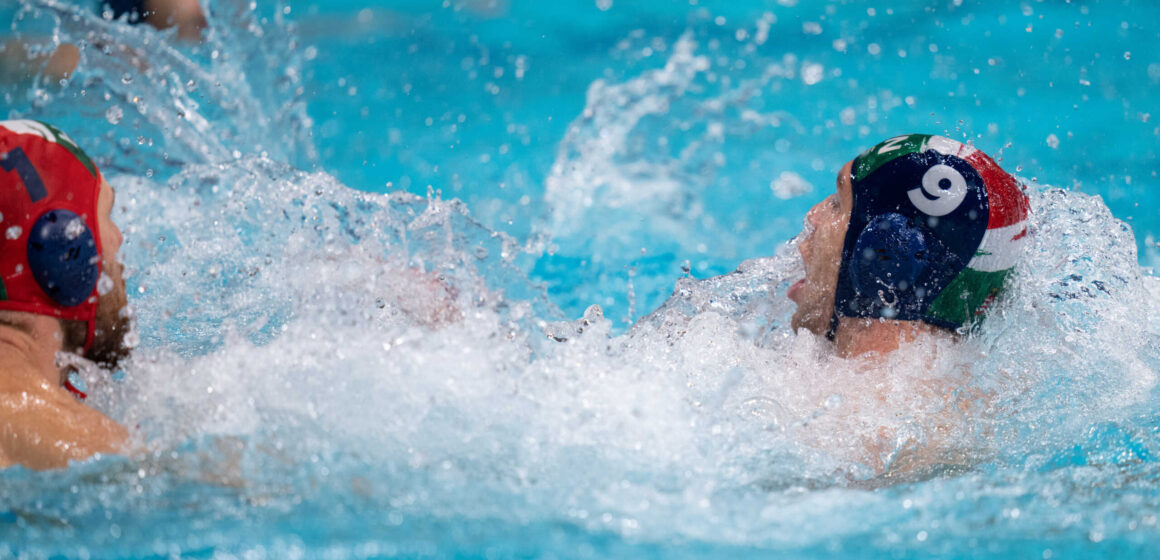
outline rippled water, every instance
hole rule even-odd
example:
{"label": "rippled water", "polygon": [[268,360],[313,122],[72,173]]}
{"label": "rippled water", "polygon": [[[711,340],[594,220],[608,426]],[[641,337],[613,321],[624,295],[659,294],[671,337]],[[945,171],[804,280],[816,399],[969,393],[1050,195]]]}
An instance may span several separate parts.
{"label": "rippled water", "polygon": [[[94,17],[87,8],[40,0],[5,11],[20,38],[84,42],[82,68],[68,83],[7,83],[2,92],[9,114],[57,121],[99,159],[115,188],[142,345],[116,381],[94,376],[91,403],[134,428],[142,451],[47,474],[11,469],[0,475],[0,556],[378,557],[382,556],[663,557],[745,556],[1146,557],[1157,541],[1160,339],[1160,282],[1156,275],[1155,125],[1144,117],[1157,82],[1154,20],[1102,5],[955,6],[929,10],[784,2],[765,8],[636,8],[613,3],[546,8],[465,3],[446,7],[211,3],[209,40],[198,47]],[[827,194],[834,171],[859,149],[899,130],[922,129],[973,139],[1030,183],[1034,243],[1011,291],[981,330],[956,342],[929,339],[878,363],[836,360],[823,341],[791,332],[785,290],[802,272],[791,240],[806,208]],[[1107,123],[1116,123],[1123,142],[1107,139]]]}

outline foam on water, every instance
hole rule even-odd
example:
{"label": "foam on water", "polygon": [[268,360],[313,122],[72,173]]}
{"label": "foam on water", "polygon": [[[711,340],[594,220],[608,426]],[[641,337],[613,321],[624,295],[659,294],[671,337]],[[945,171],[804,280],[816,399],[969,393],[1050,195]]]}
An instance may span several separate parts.
{"label": "foam on water", "polygon": [[[296,110],[293,90],[283,90],[274,116],[256,95],[273,73],[244,75],[194,53],[172,53],[175,84],[203,70],[240,98],[235,108],[202,117],[236,136],[184,124],[171,173],[112,172],[141,344],[118,381],[90,377],[91,403],[135,429],[139,452],[52,473],[5,471],[0,478],[0,554],[46,555],[85,546],[97,556],[192,553],[346,557],[478,551],[477,535],[533,533],[529,550],[502,543],[512,554],[553,546],[562,556],[612,550],[601,539],[808,551],[953,550],[980,533],[1013,541],[1062,530],[1132,542],[1134,528],[1155,527],[1157,458],[1156,377],[1160,369],[1160,281],[1140,268],[1133,234],[1095,195],[1031,186],[1033,242],[1005,298],[980,330],[957,339],[924,339],[885,359],[837,360],[824,339],[790,331],[787,288],[802,272],[793,241],[723,277],[667,277],[676,287],[668,301],[622,333],[596,309],[569,321],[527,273],[538,262],[526,243],[480,225],[461,201],[403,193],[371,194],[351,190],[326,173],[300,171],[304,136],[276,132]],[[537,235],[564,252],[603,258],[613,269],[633,260],[632,236],[667,239],[673,254],[688,254],[695,231],[743,254],[761,254],[763,226],[732,231],[706,216],[722,216],[730,197],[710,190],[699,143],[712,143],[714,119],[692,120],[706,132],[658,162],[628,158],[643,131],[681,127],[665,118],[673,104],[705,104],[677,115],[713,114],[712,102],[690,94],[702,65],[688,37],[675,44],[667,67],[621,84],[597,83],[559,150],[556,168],[545,187],[551,209]],[[43,0],[29,13],[57,15],[62,33],[98,33],[109,24]],[[148,89],[138,125],[168,127],[162,115],[191,92]],[[125,94],[99,63],[84,80],[87,95]],[[69,86],[28,111],[45,119],[63,115]],[[745,115],[747,85],[720,84],[712,99],[738,99],[732,111]],[[591,230],[635,213],[646,219],[627,231]],[[164,161],[155,145],[119,148],[131,158]],[[247,17],[210,22],[225,35],[239,31]],[[1116,487],[1129,512],[1104,499],[1100,486]],[[766,107],[753,118],[793,120]],[[129,43],[150,35],[117,27]],[[777,66],[797,77],[801,62]]]}

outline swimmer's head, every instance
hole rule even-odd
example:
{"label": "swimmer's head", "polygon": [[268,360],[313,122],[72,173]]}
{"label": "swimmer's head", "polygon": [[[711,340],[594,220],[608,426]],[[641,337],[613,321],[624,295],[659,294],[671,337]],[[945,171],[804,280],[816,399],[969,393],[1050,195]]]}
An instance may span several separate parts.
{"label": "swimmer's head", "polygon": [[127,353],[123,340],[130,327],[122,268],[114,258],[121,245],[121,233],[111,219],[114,193],[91,160],[68,136],[50,125],[35,121],[0,121],[0,234],[0,313],[31,313],[60,319],[64,336],[62,349],[79,353],[97,362],[112,366]]}
{"label": "swimmer's head", "polygon": [[807,216],[808,233],[799,246],[808,276],[787,294],[799,305],[793,319],[794,327],[831,335],[840,317],[889,319],[920,322],[953,330],[978,322],[993,299],[1001,292],[1026,243],[1028,202],[1016,181],[985,154],[972,147],[942,136],[916,135],[894,137],[866,150],[839,172],[837,193],[813,208]]}

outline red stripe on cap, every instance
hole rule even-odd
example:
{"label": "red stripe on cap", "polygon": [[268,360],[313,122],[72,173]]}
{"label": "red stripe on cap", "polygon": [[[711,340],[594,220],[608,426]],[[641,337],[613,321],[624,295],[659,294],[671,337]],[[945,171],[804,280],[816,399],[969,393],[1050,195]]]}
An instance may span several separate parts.
{"label": "red stripe on cap", "polygon": [[988,229],[1010,226],[1027,219],[1029,208],[1029,202],[1015,178],[1003,170],[989,157],[981,151],[977,151],[966,158],[967,162],[978,171],[984,182],[987,193],[990,211]]}

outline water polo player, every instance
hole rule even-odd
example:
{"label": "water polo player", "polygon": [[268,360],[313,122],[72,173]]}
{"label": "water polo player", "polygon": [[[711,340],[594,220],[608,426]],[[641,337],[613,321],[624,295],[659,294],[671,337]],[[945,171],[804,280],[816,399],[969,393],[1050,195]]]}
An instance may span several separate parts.
{"label": "water polo player", "polygon": [[799,248],[804,264],[805,278],[791,287],[786,295],[798,305],[791,326],[834,339],[839,355],[850,357],[872,352],[888,353],[921,332],[956,331],[978,322],[1014,268],[1027,240],[1028,200],[1016,181],[982,151],[945,137],[913,134],[895,137],[874,146],[844,166],[837,176],[837,192],[810,209]]}
{"label": "water polo player", "polygon": [[115,195],[94,164],[76,144],[53,126],[34,121],[0,121],[0,242],[0,404],[0,468],[16,464],[38,469],[66,467],[68,462],[119,449],[126,436],[124,428],[81,402],[85,395],[69,382],[70,364],[79,356],[112,368],[127,354],[124,338],[131,328],[121,265],[114,258],[122,243],[121,233],[110,217]]}

